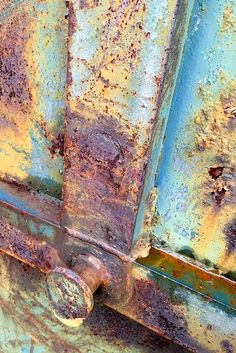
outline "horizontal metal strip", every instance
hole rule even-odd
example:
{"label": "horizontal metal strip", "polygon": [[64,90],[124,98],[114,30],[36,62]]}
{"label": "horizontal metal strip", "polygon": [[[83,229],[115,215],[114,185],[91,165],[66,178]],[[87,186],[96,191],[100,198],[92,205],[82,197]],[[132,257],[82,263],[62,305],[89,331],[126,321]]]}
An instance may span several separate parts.
{"label": "horizontal metal strip", "polygon": [[[59,220],[58,215],[60,211],[55,202],[50,202],[40,198],[37,194],[30,194],[25,191],[17,191],[17,188],[11,188],[11,195],[7,203],[5,198],[0,200],[0,220],[8,233],[11,232],[11,226],[24,233],[26,237],[34,238],[38,241],[45,241],[59,251],[61,251],[61,245],[64,234],[76,240],[96,246],[126,262],[133,262],[132,258],[101,242],[91,243],[91,238],[87,235],[81,234],[70,229],[62,229],[59,224]],[[224,277],[200,267],[199,264],[192,263],[183,257],[173,255],[162,249],[156,249],[152,248],[148,257],[143,259],[139,259],[138,262],[152,271],[171,280],[182,286],[185,286],[209,299],[228,306],[233,309],[236,309],[236,283]],[[0,246],[4,251],[4,237],[1,237]],[[22,204],[31,206],[30,207],[17,208]],[[35,258],[35,267],[37,267],[37,262]],[[10,254],[14,257],[14,251]],[[13,201],[10,205],[9,200]],[[8,234],[8,239],[11,235],[12,234]],[[30,260],[25,262],[31,263]]]}

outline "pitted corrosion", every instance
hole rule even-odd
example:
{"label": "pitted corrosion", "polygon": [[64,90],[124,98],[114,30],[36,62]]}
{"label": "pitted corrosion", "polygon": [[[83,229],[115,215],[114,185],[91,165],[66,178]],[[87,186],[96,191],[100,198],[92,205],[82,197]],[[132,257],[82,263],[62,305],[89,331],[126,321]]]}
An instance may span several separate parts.
{"label": "pitted corrosion", "polygon": [[31,104],[32,96],[30,92],[27,77],[27,62],[24,56],[25,47],[27,40],[25,36],[25,32],[27,28],[27,22],[22,13],[20,13],[12,17],[11,21],[18,23],[18,27],[17,32],[14,26],[10,26],[9,23],[3,24],[1,31],[0,54],[0,101],[6,105],[15,106],[26,114]]}
{"label": "pitted corrosion", "polygon": [[111,117],[99,116],[88,125],[84,117],[73,114],[70,117],[68,113],[67,121],[74,132],[66,139],[65,162],[66,166],[65,183],[69,185],[66,188],[67,192],[64,196],[64,203],[65,211],[72,215],[76,213],[75,229],[79,222],[80,231],[96,238],[100,237],[109,243],[113,243],[115,247],[124,251],[131,246],[132,233],[134,226],[137,206],[142,184],[146,161],[143,159],[143,167],[141,172],[134,167],[135,159],[135,136],[128,136]]}
{"label": "pitted corrosion", "polygon": [[[153,4],[145,1],[113,2],[82,2],[74,0],[70,2],[68,78],[65,144],[65,167],[63,191],[63,225],[94,238],[107,242],[111,246],[127,254],[131,248],[136,216],[145,177],[150,141],[156,116],[157,100],[160,94],[163,71],[167,56],[167,49],[173,22],[173,17],[176,5],[174,0],[170,7],[165,3],[156,8]],[[149,62],[146,58],[151,52],[146,48],[152,48],[153,70],[149,71]],[[79,50],[76,45],[78,38],[82,41]],[[97,24],[96,31],[93,23]],[[87,54],[84,52],[88,45]],[[164,18],[166,22],[163,29]],[[155,22],[155,26],[150,24]]]}
{"label": "pitted corrosion", "polygon": [[0,122],[2,134],[0,138],[0,178],[9,182],[13,181],[26,186],[60,198],[61,194],[62,173],[63,167],[63,123],[65,108],[64,96],[66,73],[66,56],[67,24],[65,4],[63,0],[29,1],[16,1],[6,0],[0,12],[0,35],[1,39],[0,46]]}
{"label": "pitted corrosion", "polygon": [[[172,280],[166,276],[162,276],[135,263],[130,258],[130,262],[124,261],[120,258],[103,250],[97,246],[71,236],[60,238],[59,227],[55,228],[56,234],[55,251],[44,241],[39,241],[29,236],[31,223],[34,218],[37,218],[9,206],[9,213],[1,221],[1,234],[0,245],[2,250],[9,254],[46,273],[57,266],[58,253],[63,256],[63,263],[73,269],[80,254],[87,255],[92,255],[99,259],[106,266],[108,273],[101,287],[95,294],[95,300],[104,303],[127,316],[141,323],[151,329],[191,349],[195,349],[202,353],[210,352],[206,348],[206,340],[210,340],[219,353],[219,342],[212,342],[212,335],[216,333],[217,337],[219,327],[209,328],[209,317],[205,317],[206,322],[203,326],[198,311],[205,312],[207,306],[224,321],[226,316],[232,323],[232,329],[234,325],[233,320],[234,311],[220,304],[208,297],[195,293],[179,283],[177,277],[184,274],[175,272],[176,280]],[[19,226],[20,222],[17,217],[26,219],[23,232],[11,224],[14,219]],[[231,333],[224,331],[225,338],[232,345]],[[195,324],[199,325],[200,333],[195,331]],[[166,266],[172,266],[168,261],[162,265]],[[37,237],[43,236],[37,233]],[[210,273],[208,277],[214,275]],[[181,268],[181,259],[179,265]],[[196,302],[196,294],[198,299]]]}

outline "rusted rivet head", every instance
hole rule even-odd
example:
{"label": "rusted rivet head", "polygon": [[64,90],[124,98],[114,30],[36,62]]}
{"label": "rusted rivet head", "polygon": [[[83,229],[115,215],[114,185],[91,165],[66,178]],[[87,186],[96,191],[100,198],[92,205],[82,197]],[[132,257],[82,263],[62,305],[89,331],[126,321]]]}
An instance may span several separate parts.
{"label": "rusted rivet head", "polygon": [[53,311],[55,315],[60,321],[66,325],[71,327],[75,327],[79,326],[92,310],[94,302],[93,301],[93,294],[89,287],[83,279],[76,273],[72,270],[60,267],[58,267],[49,273],[47,279],[47,283],[49,298]]}

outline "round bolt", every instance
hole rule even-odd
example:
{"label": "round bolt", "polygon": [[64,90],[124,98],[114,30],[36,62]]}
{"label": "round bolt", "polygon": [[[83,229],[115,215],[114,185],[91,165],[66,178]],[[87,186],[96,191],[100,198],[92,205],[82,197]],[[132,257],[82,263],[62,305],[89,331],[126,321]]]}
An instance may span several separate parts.
{"label": "round bolt", "polygon": [[80,326],[87,317],[93,308],[94,303],[93,298],[93,294],[97,288],[101,285],[104,272],[104,268],[102,264],[98,259],[91,255],[87,256],[80,256],[72,270],[62,267],[57,267],[48,274],[47,279],[47,286],[51,307],[56,317],[67,326],[74,327]]}

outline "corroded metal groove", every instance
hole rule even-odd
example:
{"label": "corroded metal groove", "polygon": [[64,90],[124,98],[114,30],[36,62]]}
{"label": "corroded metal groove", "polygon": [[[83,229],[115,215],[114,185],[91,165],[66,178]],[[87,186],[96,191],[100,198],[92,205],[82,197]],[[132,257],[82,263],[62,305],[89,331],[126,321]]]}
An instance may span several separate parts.
{"label": "corroded metal groove", "polygon": [[84,2],[73,0],[70,4],[69,56],[67,105],[65,143],[65,167],[63,191],[63,212],[62,219],[63,225],[78,231],[88,236],[102,240],[125,253],[130,251],[138,205],[144,180],[149,145],[156,114],[157,101],[160,93],[174,22],[174,17],[178,1],[160,2],[143,0],[139,1],[117,2],[103,0],[99,2]]}
{"label": "corroded metal groove", "polygon": [[201,263],[191,263],[189,259],[187,260],[180,255],[177,257],[173,254],[170,253],[165,250],[158,248],[152,248],[148,257],[138,260],[139,263],[151,269],[159,274],[163,275],[199,293],[209,298],[213,298],[220,303],[222,303],[236,310],[236,285],[232,285],[232,281],[215,273],[214,274],[208,270],[204,269]]}

